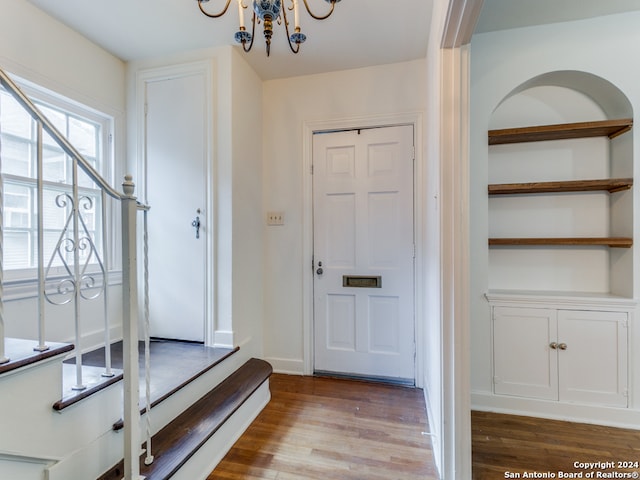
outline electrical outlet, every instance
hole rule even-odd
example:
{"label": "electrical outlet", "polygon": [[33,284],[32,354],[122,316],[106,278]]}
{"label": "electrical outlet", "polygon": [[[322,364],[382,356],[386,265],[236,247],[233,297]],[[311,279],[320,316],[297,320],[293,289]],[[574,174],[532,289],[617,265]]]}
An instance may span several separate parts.
{"label": "electrical outlet", "polygon": [[267,212],[267,225],[276,225],[274,226],[284,225],[284,212]]}

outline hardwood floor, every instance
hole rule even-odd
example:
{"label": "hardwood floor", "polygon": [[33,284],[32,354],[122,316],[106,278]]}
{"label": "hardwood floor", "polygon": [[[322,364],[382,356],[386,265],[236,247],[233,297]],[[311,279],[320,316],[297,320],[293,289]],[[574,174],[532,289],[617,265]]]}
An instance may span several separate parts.
{"label": "hardwood floor", "polygon": [[[640,471],[640,431],[566,422],[536,418],[474,411],[472,415],[473,480],[489,480],[509,478],[637,478]],[[535,473],[543,474],[555,474],[555,476],[539,477],[531,476]],[[562,477],[560,472],[564,472],[567,476]]]}
{"label": "hardwood floor", "polygon": [[424,434],[428,429],[422,390],[346,380],[273,374],[270,383],[272,400],[210,475],[207,480],[227,479],[328,480],[428,480],[437,478],[433,461],[430,436]]}

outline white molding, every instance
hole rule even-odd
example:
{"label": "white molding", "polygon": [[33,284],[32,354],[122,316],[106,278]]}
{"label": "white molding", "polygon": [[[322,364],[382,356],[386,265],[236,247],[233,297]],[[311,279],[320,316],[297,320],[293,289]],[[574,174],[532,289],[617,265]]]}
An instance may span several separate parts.
{"label": "white molding", "polygon": [[234,332],[232,331],[216,330],[214,333],[214,341],[212,346],[220,348],[230,348],[230,349],[234,348]]}
{"label": "white molding", "polygon": [[469,46],[441,50],[442,72],[442,83],[440,112],[441,126],[440,179],[440,238],[441,250],[440,267],[442,282],[442,393],[443,397],[441,443],[440,447],[442,452],[441,473],[443,478],[471,478],[470,368],[470,306],[469,283],[470,273],[469,238]]}
{"label": "white molding", "polygon": [[425,402],[429,432],[425,432],[431,437],[432,450],[434,459],[442,458],[443,455],[441,451],[440,451],[443,445],[441,437],[440,424],[432,409],[433,404],[431,400],[433,397],[432,392],[430,392],[426,384],[423,389],[423,393]]}
{"label": "white molding", "polygon": [[[303,328],[303,374],[310,375],[314,372],[313,319],[313,271],[311,267],[311,259],[313,254],[313,179],[311,172],[313,157],[312,149],[314,132],[406,125],[412,125],[414,130],[415,165],[414,178],[414,200],[415,204],[414,225],[416,252],[414,275],[414,286],[421,284],[418,280],[424,277],[423,264],[423,243],[419,237],[424,227],[424,216],[422,202],[418,202],[426,188],[424,181],[423,136],[423,111],[389,114],[356,116],[314,121],[304,121],[303,126],[303,166],[302,170],[303,216],[303,236],[302,288],[303,296],[302,302]],[[423,317],[423,306],[420,295],[414,295],[414,311],[416,352],[415,381],[421,387],[424,368],[422,353],[425,347],[423,343],[422,324],[416,320]]]}
{"label": "white molding", "polygon": [[480,392],[472,392],[472,409],[474,410],[535,417],[623,428],[629,428],[640,430],[640,411],[634,409],[597,406],[522,398],[513,396],[503,396]]}
{"label": "white molding", "polygon": [[266,357],[265,361],[272,365],[273,371],[280,374],[299,375],[303,375],[307,374],[305,371],[305,365],[303,360],[288,359],[271,357]]}
{"label": "white molding", "polygon": [[604,294],[583,294],[567,292],[538,292],[516,291],[490,291],[485,294],[485,297],[491,305],[497,304],[504,305],[524,306],[536,308],[569,308],[592,309],[598,310],[607,309],[611,309],[629,311],[637,306],[637,301],[633,299]]}
{"label": "white molding", "polygon": [[457,48],[469,44],[475,29],[476,24],[480,14],[484,0],[454,0],[449,2],[449,8],[447,14],[447,20],[443,34],[441,48]]}

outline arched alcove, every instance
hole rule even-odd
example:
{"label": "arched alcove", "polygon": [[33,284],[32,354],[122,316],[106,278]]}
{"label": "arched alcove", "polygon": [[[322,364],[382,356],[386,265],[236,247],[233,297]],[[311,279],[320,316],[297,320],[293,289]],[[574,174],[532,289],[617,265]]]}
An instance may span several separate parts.
{"label": "arched alcove", "polygon": [[496,110],[505,102],[515,96],[532,88],[553,86],[565,88],[584,95],[589,98],[601,108],[607,118],[629,118],[633,116],[632,106],[626,95],[614,84],[603,78],[587,72],[567,70],[544,73],[531,79],[515,88],[501,101]]}
{"label": "arched alcove", "polygon": [[[626,95],[609,81],[589,73],[574,71],[557,71],[539,75],[513,89],[495,108],[490,119],[490,131],[489,162],[489,289],[572,293],[597,296],[608,295],[633,297],[633,251],[631,247],[633,227],[633,190],[629,182],[615,188],[606,186],[606,181],[613,179],[631,179],[633,175],[633,139],[631,134],[624,134],[630,127],[633,109]],[[504,184],[525,185],[522,189],[505,194]],[[516,130],[519,135],[515,140],[495,137]],[[594,134],[583,128],[585,122],[590,122],[598,132]],[[619,122],[621,127],[603,131],[604,126]],[[532,189],[526,185],[543,184],[545,188]],[[596,189],[593,182],[605,183]]]}

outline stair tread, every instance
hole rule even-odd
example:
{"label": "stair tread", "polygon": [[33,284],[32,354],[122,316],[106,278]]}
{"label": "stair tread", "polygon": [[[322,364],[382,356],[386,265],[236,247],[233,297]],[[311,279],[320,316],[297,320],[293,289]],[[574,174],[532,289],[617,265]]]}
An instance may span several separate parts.
{"label": "stair tread", "polygon": [[74,349],[74,344],[65,343],[47,342],[48,349],[44,351],[34,350],[37,345],[37,341],[13,338],[5,338],[5,355],[9,358],[9,362],[0,365],[0,374],[18,369],[25,366],[34,364],[46,359],[69,352]]}
{"label": "stair tread", "polygon": [[[140,471],[146,480],[164,480],[170,478],[206,441],[210,439],[225,422],[272,374],[271,364],[253,357],[217,386],[188,408],[152,437],[152,445],[154,462],[148,466],[144,464],[144,454],[140,460]],[[120,463],[102,476],[99,480],[120,479],[123,471],[123,462]]]}
{"label": "stair tread", "polygon": [[[154,407],[238,351],[239,347],[231,348],[209,347],[202,344],[169,340],[153,339],[150,344],[151,364],[151,406]],[[53,405],[54,410],[60,411],[121,380],[123,363],[122,352],[122,341],[111,344],[111,362],[115,377],[92,381],[95,376],[96,369],[101,372],[105,369],[105,351],[102,347],[82,355],[83,375],[87,376],[86,384],[88,388],[79,392],[70,391],[70,386],[75,384],[75,380],[63,381],[64,397]],[[140,382],[142,386],[145,380],[144,361],[144,342],[139,342],[139,366]],[[65,367],[75,368],[75,358],[70,358],[64,361]],[[145,405],[146,401],[144,388],[140,388],[140,405]],[[123,428],[121,419],[112,426],[116,430]],[[176,375],[175,360],[179,358],[180,373]],[[147,410],[142,406],[141,415]]]}

